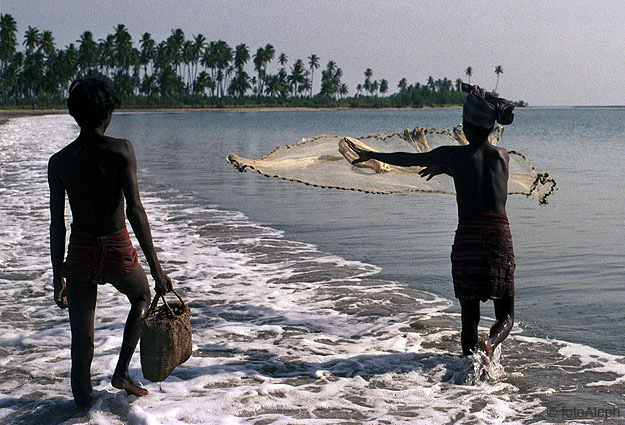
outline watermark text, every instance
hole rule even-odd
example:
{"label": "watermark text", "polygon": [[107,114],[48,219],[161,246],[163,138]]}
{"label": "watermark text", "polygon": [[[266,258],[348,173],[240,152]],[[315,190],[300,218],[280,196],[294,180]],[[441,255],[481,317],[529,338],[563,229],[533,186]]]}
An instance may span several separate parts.
{"label": "watermark text", "polygon": [[621,416],[620,411],[618,407],[604,407],[582,406],[562,406],[558,407],[551,407],[547,408],[546,413],[547,416],[552,418],[571,419],[603,419],[620,418]]}

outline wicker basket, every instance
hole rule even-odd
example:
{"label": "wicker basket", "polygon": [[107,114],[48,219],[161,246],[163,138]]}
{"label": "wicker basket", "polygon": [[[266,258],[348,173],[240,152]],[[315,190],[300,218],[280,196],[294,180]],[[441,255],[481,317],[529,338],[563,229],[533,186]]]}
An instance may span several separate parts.
{"label": "wicker basket", "polygon": [[[148,311],[143,320],[143,330],[140,342],[140,355],[142,371],[145,378],[153,382],[160,382],[166,379],[177,366],[183,363],[192,355],[192,334],[190,324],[190,309],[177,292],[172,290],[181,302],[167,303],[163,294],[156,294]],[[159,296],[163,301],[163,305],[157,307]]]}

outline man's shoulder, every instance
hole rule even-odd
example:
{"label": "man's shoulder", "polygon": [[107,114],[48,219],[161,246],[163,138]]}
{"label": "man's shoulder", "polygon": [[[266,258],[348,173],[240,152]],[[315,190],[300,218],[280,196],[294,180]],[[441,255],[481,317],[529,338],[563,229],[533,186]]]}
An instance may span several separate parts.
{"label": "man's shoulder", "polygon": [[132,144],[129,140],[120,138],[116,138],[108,136],[103,136],[107,139],[105,144],[108,149],[123,156],[128,155],[132,153],[134,149]]}
{"label": "man's shoulder", "polygon": [[63,161],[71,155],[71,153],[74,149],[76,141],[73,141],[52,155],[49,160],[49,164],[54,164],[58,162]]}
{"label": "man's shoulder", "polygon": [[466,145],[443,145],[438,147],[437,147],[431,151],[447,159],[450,159],[449,156],[460,155],[466,151]]}
{"label": "man's shoulder", "polygon": [[496,146],[493,146],[495,149],[500,158],[501,158],[507,161],[509,159],[509,155],[508,151],[504,148]]}
{"label": "man's shoulder", "polygon": [[504,148],[494,145],[490,143],[484,143],[482,150],[487,158],[493,158],[491,159],[502,158],[508,158],[508,151]]}
{"label": "man's shoulder", "polygon": [[112,136],[104,136],[104,137],[111,146],[126,148],[128,148],[132,147],[132,144],[128,139],[111,137]]}

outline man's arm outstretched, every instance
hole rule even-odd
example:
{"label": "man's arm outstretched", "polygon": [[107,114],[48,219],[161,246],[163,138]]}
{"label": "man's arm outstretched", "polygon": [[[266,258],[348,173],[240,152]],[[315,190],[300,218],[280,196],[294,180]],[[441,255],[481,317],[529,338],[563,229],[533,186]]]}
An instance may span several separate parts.
{"label": "man's arm outstretched", "polygon": [[[430,174],[430,178],[438,174],[445,173],[449,173],[449,167],[456,147],[452,146],[442,146],[434,149],[428,152],[419,153],[399,152],[387,153],[379,152],[375,152],[363,149],[357,146],[351,141],[346,138],[345,140],[348,145],[359,157],[351,162],[355,164],[372,159],[396,166],[415,166],[432,167],[432,169],[424,174],[420,173],[423,178]],[[433,167],[434,166],[440,166],[440,169]]]}

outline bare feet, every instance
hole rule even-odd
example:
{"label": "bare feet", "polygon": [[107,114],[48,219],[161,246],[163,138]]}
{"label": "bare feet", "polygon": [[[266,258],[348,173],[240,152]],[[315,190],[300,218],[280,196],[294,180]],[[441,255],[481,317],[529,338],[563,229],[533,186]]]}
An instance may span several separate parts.
{"label": "bare feet", "polygon": [[492,360],[493,356],[493,350],[490,342],[486,339],[483,340],[479,341],[478,346],[479,350],[483,351],[486,354],[487,358]]}
{"label": "bare feet", "polygon": [[122,389],[126,391],[130,395],[134,395],[138,397],[145,396],[149,394],[148,390],[140,387],[133,382],[129,375],[125,377],[113,377],[111,382],[112,386],[118,389]]}
{"label": "bare feet", "polygon": [[86,409],[90,408],[94,401],[94,397],[90,394],[86,397],[75,398],[75,403],[80,410]]}

